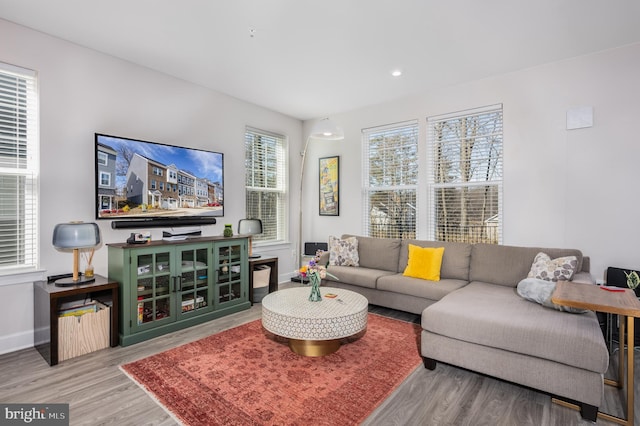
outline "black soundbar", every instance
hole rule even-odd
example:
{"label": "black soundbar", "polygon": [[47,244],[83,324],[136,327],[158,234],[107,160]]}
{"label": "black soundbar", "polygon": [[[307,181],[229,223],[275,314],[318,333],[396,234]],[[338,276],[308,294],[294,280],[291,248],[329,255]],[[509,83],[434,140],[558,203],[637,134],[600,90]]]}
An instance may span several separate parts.
{"label": "black soundbar", "polygon": [[126,220],[112,220],[111,225],[112,229],[142,228],[161,227],[175,227],[192,226],[216,224],[216,219],[212,217],[185,217],[183,218],[150,218]]}

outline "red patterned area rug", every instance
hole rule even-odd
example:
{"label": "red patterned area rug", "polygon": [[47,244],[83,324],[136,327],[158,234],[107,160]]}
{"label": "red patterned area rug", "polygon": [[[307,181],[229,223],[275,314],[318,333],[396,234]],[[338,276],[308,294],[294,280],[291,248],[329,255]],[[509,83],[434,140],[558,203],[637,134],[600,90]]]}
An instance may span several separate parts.
{"label": "red patterned area rug", "polygon": [[252,322],[123,366],[124,371],[150,393],[177,419],[187,425],[353,425],[361,422],[422,362],[419,353],[419,326],[369,313],[367,332],[356,341],[342,345],[338,352],[322,357],[304,357],[293,353],[282,339],[276,339],[262,328],[260,319]]}

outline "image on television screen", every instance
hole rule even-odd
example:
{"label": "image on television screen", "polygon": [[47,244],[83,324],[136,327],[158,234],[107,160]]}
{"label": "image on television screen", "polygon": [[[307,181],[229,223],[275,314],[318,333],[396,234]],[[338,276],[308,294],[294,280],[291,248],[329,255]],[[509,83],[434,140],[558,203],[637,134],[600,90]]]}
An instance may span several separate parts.
{"label": "image on television screen", "polygon": [[200,217],[220,217],[224,215],[223,158],[222,153],[99,134],[95,134],[95,141],[97,219],[134,219]]}

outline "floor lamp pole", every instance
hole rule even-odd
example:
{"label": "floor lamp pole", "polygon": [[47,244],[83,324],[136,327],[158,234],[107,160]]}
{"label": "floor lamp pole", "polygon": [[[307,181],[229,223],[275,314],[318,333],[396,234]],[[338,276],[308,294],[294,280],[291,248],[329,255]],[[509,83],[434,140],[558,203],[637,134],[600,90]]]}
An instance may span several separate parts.
{"label": "floor lamp pole", "polygon": [[308,147],[311,137],[308,137],[301,155],[302,155],[300,174],[299,207],[299,231],[298,235],[297,258],[297,270],[301,267],[302,255],[302,242],[303,226],[302,222],[303,216],[303,189],[304,187],[303,183],[305,163],[306,156]]}
{"label": "floor lamp pole", "polygon": [[[344,138],[344,134],[340,128],[332,123],[328,118],[324,118],[317,123],[312,129],[310,134],[307,138],[304,148],[301,154],[302,156],[300,171],[299,209],[299,227],[297,251],[297,271],[301,266],[302,257],[303,231],[303,191],[304,187],[303,182],[306,156],[310,141],[314,138],[328,140],[339,140]],[[303,281],[302,276],[298,273],[298,277],[302,283]]]}

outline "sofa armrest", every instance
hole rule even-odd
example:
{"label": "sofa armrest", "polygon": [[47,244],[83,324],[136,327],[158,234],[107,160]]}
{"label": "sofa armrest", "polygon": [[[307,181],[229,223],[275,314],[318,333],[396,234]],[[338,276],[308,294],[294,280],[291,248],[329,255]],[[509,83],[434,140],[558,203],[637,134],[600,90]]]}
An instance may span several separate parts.
{"label": "sofa armrest", "polygon": [[596,284],[596,282],[594,278],[591,274],[590,272],[576,272],[573,277],[572,282],[588,284]]}

